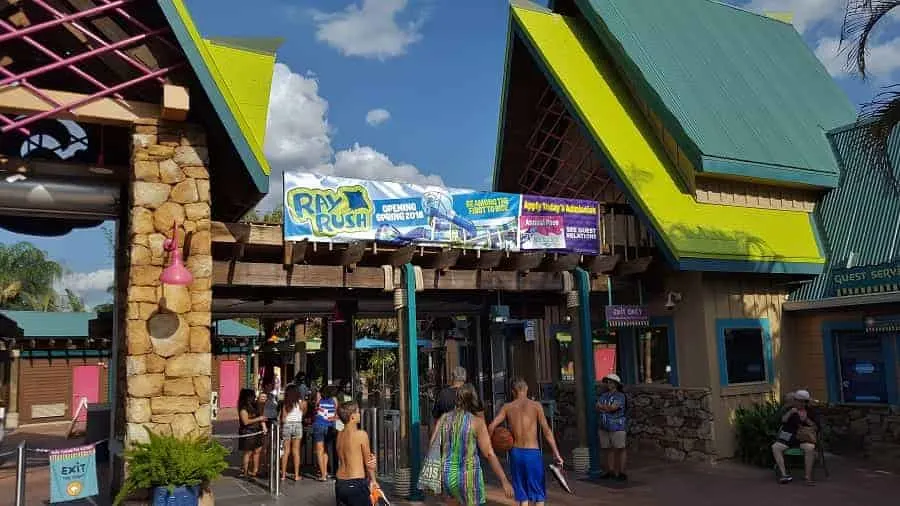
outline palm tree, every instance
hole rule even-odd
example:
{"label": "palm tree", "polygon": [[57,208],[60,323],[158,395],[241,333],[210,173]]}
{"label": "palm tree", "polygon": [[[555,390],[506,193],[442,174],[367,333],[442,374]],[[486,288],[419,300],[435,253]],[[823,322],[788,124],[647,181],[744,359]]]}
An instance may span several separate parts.
{"label": "palm tree", "polygon": [[[847,69],[864,79],[868,78],[867,63],[869,44],[876,28],[882,25],[882,21],[889,18],[892,13],[897,14],[895,9],[900,7],[900,0],[848,0],[842,29],[841,40],[842,51],[847,51]],[[900,181],[894,171],[888,153],[889,140],[895,127],[900,120],[900,84],[894,84],[883,88],[873,101],[863,106],[860,117],[861,123],[865,125],[865,142],[871,149],[876,170],[880,172],[892,183],[895,190],[900,191]]]}
{"label": "palm tree", "polygon": [[73,312],[86,312],[86,306],[82,298],[70,289],[66,288],[65,291],[66,302],[69,309]]}
{"label": "palm tree", "polygon": [[46,253],[28,242],[20,242],[12,245],[0,244],[0,309],[15,309],[53,311],[59,309],[58,296],[53,285],[63,276],[63,269],[60,264],[48,258]]}

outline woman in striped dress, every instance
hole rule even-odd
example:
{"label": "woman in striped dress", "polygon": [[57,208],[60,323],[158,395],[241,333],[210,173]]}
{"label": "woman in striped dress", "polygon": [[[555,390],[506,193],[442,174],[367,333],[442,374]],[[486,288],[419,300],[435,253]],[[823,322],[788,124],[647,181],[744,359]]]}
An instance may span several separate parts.
{"label": "woman in striped dress", "polygon": [[512,488],[498,459],[493,450],[485,421],[480,417],[475,415],[480,404],[474,388],[471,384],[466,384],[458,389],[456,409],[442,416],[433,437],[441,437],[443,468],[442,484],[444,493],[448,496],[448,505],[476,506],[486,503],[485,483],[478,451],[487,459],[494,473],[500,480],[507,497],[512,497]]}

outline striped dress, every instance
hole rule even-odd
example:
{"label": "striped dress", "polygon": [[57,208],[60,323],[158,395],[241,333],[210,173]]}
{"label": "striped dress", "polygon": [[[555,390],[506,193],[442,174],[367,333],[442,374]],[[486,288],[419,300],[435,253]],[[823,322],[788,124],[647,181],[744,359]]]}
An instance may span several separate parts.
{"label": "striped dress", "polygon": [[465,506],[474,506],[486,503],[485,484],[480,462],[475,425],[475,416],[467,412],[456,410],[445,415],[445,422],[442,429],[442,454],[444,458],[443,477],[443,484],[444,492]]}

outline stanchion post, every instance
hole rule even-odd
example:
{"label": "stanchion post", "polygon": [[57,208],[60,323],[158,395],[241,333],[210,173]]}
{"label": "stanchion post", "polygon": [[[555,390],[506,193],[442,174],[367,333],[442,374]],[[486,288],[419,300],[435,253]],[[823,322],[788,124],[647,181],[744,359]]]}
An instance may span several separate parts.
{"label": "stanchion post", "polygon": [[280,457],[280,425],[275,422],[269,431],[270,438],[269,461],[269,485],[270,495],[277,497],[280,493],[280,472],[279,468],[281,460]]}
{"label": "stanchion post", "polygon": [[17,450],[16,477],[16,506],[25,506],[25,491],[26,469],[26,448],[24,440],[18,445]]}

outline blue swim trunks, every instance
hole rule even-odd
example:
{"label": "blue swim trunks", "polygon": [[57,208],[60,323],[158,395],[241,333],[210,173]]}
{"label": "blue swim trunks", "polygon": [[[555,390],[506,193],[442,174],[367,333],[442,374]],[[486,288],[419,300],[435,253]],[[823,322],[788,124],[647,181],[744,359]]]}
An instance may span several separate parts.
{"label": "blue swim trunks", "polygon": [[546,498],[545,474],[543,457],[540,449],[534,449],[512,448],[509,453],[511,482],[514,492],[514,497],[517,502],[544,502]]}

